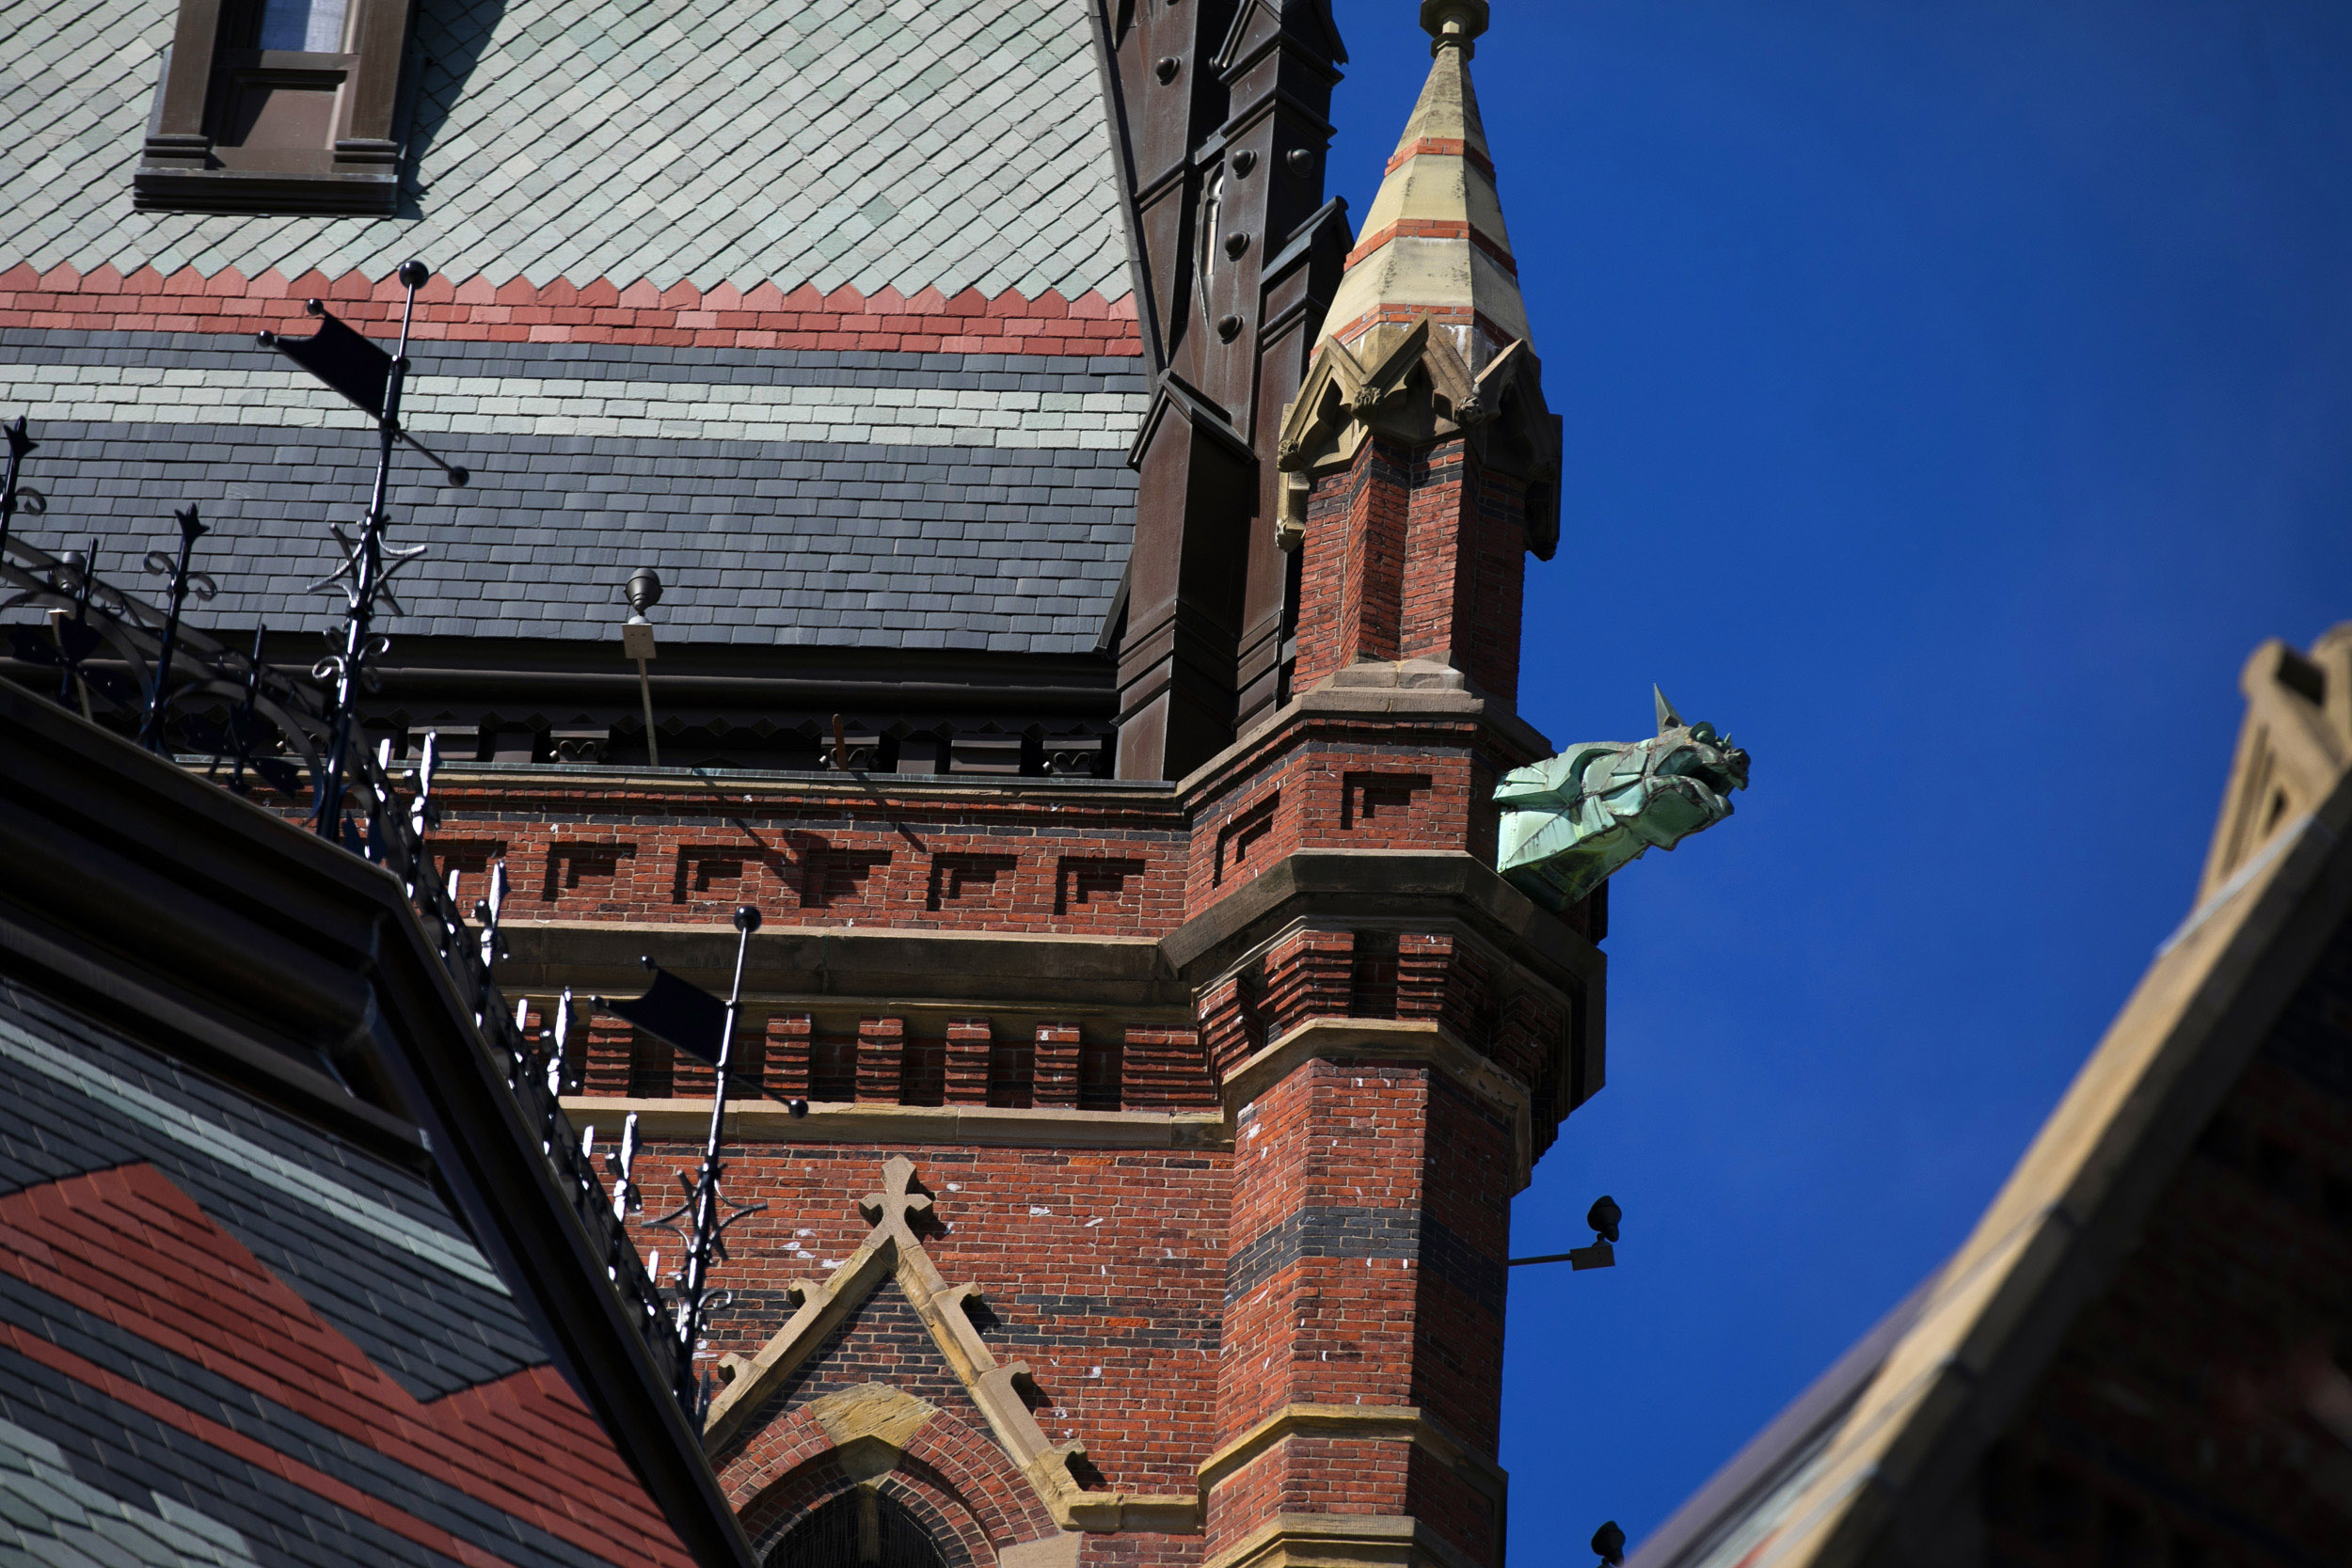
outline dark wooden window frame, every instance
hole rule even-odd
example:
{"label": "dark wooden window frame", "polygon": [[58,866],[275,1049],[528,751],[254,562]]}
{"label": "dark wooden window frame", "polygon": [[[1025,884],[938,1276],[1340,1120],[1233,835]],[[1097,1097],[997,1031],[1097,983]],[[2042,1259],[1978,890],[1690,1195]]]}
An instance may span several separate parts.
{"label": "dark wooden window frame", "polygon": [[[258,7],[247,0],[182,0],[134,182],[134,206],[150,211],[387,214],[396,208],[402,150],[394,124],[413,0],[349,0],[345,33],[350,54],[238,48]],[[305,97],[331,98],[324,128],[304,124],[318,118]]]}

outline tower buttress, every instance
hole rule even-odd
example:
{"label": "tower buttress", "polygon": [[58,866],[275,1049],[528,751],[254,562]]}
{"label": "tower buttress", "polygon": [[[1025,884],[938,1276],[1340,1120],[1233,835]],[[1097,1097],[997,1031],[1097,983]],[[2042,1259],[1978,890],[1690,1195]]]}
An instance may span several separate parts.
{"label": "tower buttress", "polygon": [[[1217,837],[1201,897],[1218,898],[1230,969],[1202,990],[1204,1035],[1235,1129],[1215,1454],[1200,1466],[1209,1563],[1486,1563],[1501,1560],[1507,1483],[1497,1456],[1510,1200],[1566,1112],[1597,1086],[1601,964],[1590,908],[1534,917],[1507,936],[1482,922],[1471,888],[1520,898],[1490,879],[1493,780],[1550,748],[1515,716],[1524,556],[1556,540],[1559,421],[1545,408],[1467,62],[1487,18],[1486,0],[1428,0],[1422,9],[1436,57],[1279,433],[1279,500],[1269,534],[1296,560],[1296,627],[1283,705],[1197,777]],[[1253,809],[1289,855],[1243,859]]]}
{"label": "tower buttress", "polygon": [[1301,549],[1293,689],[1309,690],[1359,662],[1415,660],[1449,666],[1480,693],[1511,703],[1517,690],[1524,554],[1549,558],[1558,536],[1559,420],[1547,410],[1469,66],[1475,38],[1486,29],[1485,0],[1431,0],[1422,7],[1436,58],[1334,297],[1299,396],[1286,412],[1278,455],[1286,478],[1277,531],[1283,547]]}

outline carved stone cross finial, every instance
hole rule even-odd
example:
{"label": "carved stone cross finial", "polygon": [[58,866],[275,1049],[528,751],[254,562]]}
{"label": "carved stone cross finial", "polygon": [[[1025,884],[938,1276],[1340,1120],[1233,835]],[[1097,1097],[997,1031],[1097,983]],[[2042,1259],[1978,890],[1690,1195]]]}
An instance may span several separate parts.
{"label": "carved stone cross finial", "polygon": [[903,1156],[894,1156],[884,1164],[885,1191],[868,1194],[859,1202],[860,1212],[873,1224],[912,1235],[911,1223],[914,1216],[932,1210],[932,1197],[914,1189],[915,1165]]}

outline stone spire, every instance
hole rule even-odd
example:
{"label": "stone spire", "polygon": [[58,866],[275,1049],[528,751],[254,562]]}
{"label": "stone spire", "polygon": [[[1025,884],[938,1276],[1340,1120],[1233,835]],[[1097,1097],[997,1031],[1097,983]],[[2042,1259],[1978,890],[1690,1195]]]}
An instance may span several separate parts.
{"label": "stone spire", "polygon": [[1371,209],[1326,320],[1325,340],[1353,345],[1374,337],[1357,355],[1377,356],[1386,344],[1378,341],[1428,316],[1474,372],[1485,367],[1507,342],[1528,339],[1524,309],[1468,64],[1489,16],[1486,0],[1423,0],[1421,22],[1433,34],[1433,66]]}

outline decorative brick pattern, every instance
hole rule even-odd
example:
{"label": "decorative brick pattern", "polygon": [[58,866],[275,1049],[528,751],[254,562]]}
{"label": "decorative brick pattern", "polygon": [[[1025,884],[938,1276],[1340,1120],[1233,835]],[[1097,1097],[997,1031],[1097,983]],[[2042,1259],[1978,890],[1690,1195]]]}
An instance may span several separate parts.
{"label": "decorative brick pattern", "polygon": [[[1158,934],[1184,919],[1184,830],[1166,799],[1103,793],[1099,804],[1066,797],[894,795],[882,779],[852,798],[787,794],[715,801],[705,788],[573,783],[552,774],[521,782],[449,777],[441,793],[446,834],[469,846],[501,846],[514,889],[508,920],[604,918],[660,923],[723,924],[747,900],[805,925],[876,924],[1002,932]],[[1108,860],[1118,866],[1118,895],[1072,898],[1067,865],[1073,859],[1090,867]],[[708,863],[739,865],[739,873],[710,881],[680,868]]]}
{"label": "decorative brick pattern", "polygon": [[1196,811],[1187,900],[1194,912],[1232,893],[1298,847],[1463,849],[1490,860],[1497,828],[1491,787],[1500,771],[1536,758],[1481,753],[1491,740],[1462,723],[1402,724],[1335,719],[1301,723],[1282,749],[1270,752],[1216,787]]}
{"label": "decorative brick pattern", "polygon": [[[974,355],[1136,356],[1140,348],[1130,294],[1110,301],[1091,291],[1070,300],[1050,289],[1033,300],[1009,290],[991,298],[968,289],[948,299],[931,288],[908,300],[886,287],[869,299],[846,285],[822,294],[805,283],[788,293],[771,281],[742,291],[723,283],[707,293],[685,282],[661,291],[647,283],[555,281],[536,288],[518,278],[500,288],[479,275],[459,281],[438,275],[422,291],[411,338],[429,342],[631,344],[659,347]],[[396,336],[405,292],[396,282],[354,272],[331,278],[315,271],[289,279],[272,270],[248,278],[231,267],[207,277],[186,267],[166,276],[145,266],[126,277],[106,266],[84,276],[63,263],[40,272],[21,261],[0,275],[0,328],[102,332],[246,334],[265,330],[299,330],[301,301],[322,297],[339,316],[381,336]]]}
{"label": "decorative brick pattern", "polygon": [[989,1104],[991,1067],[993,1053],[993,1030],[988,1019],[954,1020],[947,1024],[946,1043],[946,1091],[948,1103],[977,1105]]}
{"label": "decorative brick pattern", "polygon": [[1120,1102],[1122,1109],[1169,1111],[1215,1109],[1218,1099],[1208,1069],[1199,1030],[1129,1026],[1124,1030],[1119,1064]]}
{"label": "decorative brick pattern", "polygon": [[777,1013],[764,1020],[764,1068],[761,1085],[770,1096],[783,1100],[812,1099],[810,1074],[812,1020],[805,1013]]}
{"label": "decorative brick pattern", "polygon": [[895,1018],[876,1018],[861,1022],[856,1047],[856,1099],[861,1101],[893,1104],[900,1103],[901,1067],[905,1037],[903,1020]]}
{"label": "decorative brick pattern", "polygon": [[1035,1029],[1034,1104],[1049,1107],[1076,1109],[1079,1097],[1081,1049],[1081,1033],[1077,1025],[1042,1023]]}

